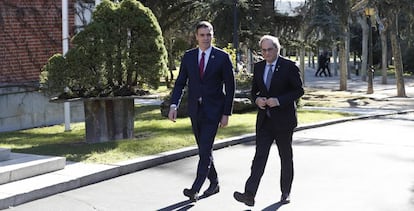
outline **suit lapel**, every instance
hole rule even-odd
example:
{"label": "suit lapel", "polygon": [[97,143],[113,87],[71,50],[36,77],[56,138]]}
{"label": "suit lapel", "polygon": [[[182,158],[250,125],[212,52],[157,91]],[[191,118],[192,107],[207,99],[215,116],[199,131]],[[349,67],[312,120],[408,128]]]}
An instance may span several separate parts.
{"label": "suit lapel", "polygon": [[281,65],[283,62],[283,58],[280,56],[279,56],[275,65],[274,70],[273,68],[273,73],[270,86],[271,88],[275,80],[275,78],[277,78],[279,74],[279,70]]}
{"label": "suit lapel", "polygon": [[214,46],[213,45],[209,56],[209,57],[205,70],[203,78],[209,75],[209,74],[213,68],[215,64],[214,61],[216,57],[216,50]]}
{"label": "suit lapel", "polygon": [[193,69],[197,70],[197,73],[199,69],[198,56],[198,48],[195,48],[192,52],[192,58],[193,64],[195,68]]}
{"label": "suit lapel", "polygon": [[280,56],[279,56],[275,65],[273,74],[272,79],[272,83],[274,80],[274,78],[278,77],[277,75],[279,74],[279,70],[281,65],[282,62],[283,64],[283,58]]}
{"label": "suit lapel", "polygon": [[195,79],[200,79],[199,74],[199,70],[198,53],[198,48],[195,48],[188,52],[189,53],[189,57],[190,61],[189,60],[190,67],[189,71],[190,71],[189,75],[191,75],[195,76]]}
{"label": "suit lapel", "polygon": [[266,90],[267,92],[267,90],[263,77],[264,79],[265,67],[266,62],[264,59],[260,64],[259,62],[258,69],[259,72],[258,73],[259,79],[262,89]]}

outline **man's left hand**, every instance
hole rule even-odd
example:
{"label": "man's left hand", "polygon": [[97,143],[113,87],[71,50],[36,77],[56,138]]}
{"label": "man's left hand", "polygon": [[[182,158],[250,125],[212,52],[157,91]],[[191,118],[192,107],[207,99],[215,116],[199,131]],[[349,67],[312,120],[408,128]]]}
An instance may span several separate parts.
{"label": "man's left hand", "polygon": [[228,125],[228,121],[229,117],[228,115],[223,115],[220,122],[219,126],[222,128],[226,127]]}
{"label": "man's left hand", "polygon": [[275,107],[280,105],[279,100],[276,98],[268,98],[266,101],[267,106],[271,107]]}

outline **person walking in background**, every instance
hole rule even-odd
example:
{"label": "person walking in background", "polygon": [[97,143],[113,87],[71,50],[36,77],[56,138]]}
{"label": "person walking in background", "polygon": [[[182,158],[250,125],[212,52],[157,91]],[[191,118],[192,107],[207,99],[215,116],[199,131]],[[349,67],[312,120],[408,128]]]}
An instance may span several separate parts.
{"label": "person walking in background", "polygon": [[[315,74],[315,77],[321,76],[323,71],[325,71],[326,58],[322,52],[318,57],[318,68]],[[326,71],[325,74],[326,76]]]}
{"label": "person walking in background", "polygon": [[323,73],[326,78],[328,76],[331,77],[331,73],[329,68],[330,58],[329,53],[325,51],[326,52],[321,53],[318,57],[318,68],[315,74],[315,77],[321,77]]}
{"label": "person walking in background", "polygon": [[290,195],[293,178],[293,164],[292,141],[293,130],[297,126],[296,107],[296,102],[304,93],[299,69],[294,62],[279,55],[281,47],[278,38],[270,35],[265,35],[260,39],[259,43],[264,59],[254,65],[254,69],[251,92],[252,101],[254,101],[258,108],[256,124],[256,151],[252,162],[250,175],[245,184],[244,193],[235,191],[233,197],[238,201],[250,206],[254,206],[255,202],[255,198],[260,181],[263,175],[272,143],[275,141],[278,149],[281,165],[281,173],[280,182],[281,194],[280,203],[290,203]]}
{"label": "person walking in background", "polygon": [[192,201],[197,201],[199,197],[198,194],[207,177],[210,182],[209,188],[202,194],[206,197],[219,192],[219,182],[216,169],[213,160],[212,150],[215,137],[219,127],[224,127],[228,125],[229,117],[232,113],[235,90],[235,82],[233,68],[229,54],[216,47],[212,46],[213,33],[213,26],[208,21],[202,21],[196,25],[195,36],[199,47],[186,51],[181,61],[179,73],[174,86],[171,98],[171,103],[168,118],[174,122],[176,121],[177,113],[177,109],[181,100],[185,86],[188,86],[188,114],[191,120],[192,128],[199,151],[199,158],[196,177],[191,188],[185,188],[182,193]]}

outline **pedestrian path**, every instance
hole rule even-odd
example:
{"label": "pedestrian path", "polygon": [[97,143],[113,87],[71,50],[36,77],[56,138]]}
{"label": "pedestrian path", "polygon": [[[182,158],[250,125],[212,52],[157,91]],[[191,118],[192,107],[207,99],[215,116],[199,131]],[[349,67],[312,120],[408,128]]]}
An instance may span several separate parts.
{"label": "pedestrian path", "polygon": [[[332,77],[315,77],[314,74],[316,70],[312,68],[306,68],[305,70],[304,81],[305,87],[337,91],[340,87],[339,79],[340,80],[339,75],[334,75],[334,73]],[[397,94],[397,87],[395,78],[391,76],[387,78],[387,84],[382,84],[382,77],[376,76],[373,80],[373,84],[374,94],[366,94],[366,96],[370,96],[373,98],[396,98]],[[357,76],[351,73],[351,77],[347,79],[347,89],[346,91],[360,93],[366,93],[368,85],[368,81],[363,81],[361,76]],[[408,98],[414,98],[414,77],[405,77],[404,80],[406,94]]]}
{"label": "pedestrian path", "polygon": [[[245,210],[256,211],[397,211],[414,211],[414,143],[412,139],[412,129],[414,125],[414,113],[405,114],[351,121],[298,131],[294,135],[293,142],[295,173],[291,196],[292,203],[284,205],[278,203],[280,195],[279,186],[279,177],[280,163],[275,144],[271,149],[268,163],[257,194],[255,207],[248,207],[234,200],[232,195],[234,191],[243,191],[244,184],[250,172],[250,166],[256,146],[252,141],[229,146],[213,152],[221,186],[219,193],[192,203],[182,193],[183,188],[190,186],[195,176],[195,170],[198,156],[188,157],[129,174],[25,204],[10,210],[21,211],[35,211],[52,210],[65,211],[80,210],[84,211],[107,210],[122,210],[128,211],[143,210],[176,211],[207,211],[214,210],[237,211]],[[207,182],[201,190],[207,189]]]}

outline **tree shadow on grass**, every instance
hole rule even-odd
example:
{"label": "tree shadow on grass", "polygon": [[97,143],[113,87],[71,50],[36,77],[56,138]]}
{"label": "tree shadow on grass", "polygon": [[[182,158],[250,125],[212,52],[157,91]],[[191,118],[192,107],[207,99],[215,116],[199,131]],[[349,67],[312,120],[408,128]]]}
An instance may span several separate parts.
{"label": "tree shadow on grass", "polygon": [[114,149],[118,147],[118,142],[108,142],[96,144],[91,144],[84,142],[77,142],[75,143],[66,143],[48,144],[33,146],[26,148],[20,148],[12,149],[12,152],[17,153],[35,154],[40,155],[57,156],[66,157],[69,161],[79,162],[84,161],[91,157],[93,153],[103,153]]}
{"label": "tree shadow on grass", "polygon": [[[77,129],[67,132],[63,132],[63,126],[57,126],[57,128],[52,128],[46,127],[33,130],[26,130],[4,133],[0,135],[0,146],[13,149],[12,152],[65,157],[70,161],[80,162],[90,159],[93,155],[100,154],[116,149],[122,153],[128,153],[133,156],[140,156],[163,152],[180,147],[195,145],[190,123],[189,121],[178,124],[171,123],[159,114],[159,106],[145,106],[139,107],[136,111],[136,119],[134,129],[135,137],[131,140],[123,140],[111,141],[103,143],[85,143],[85,129],[81,126]],[[234,124],[219,130],[218,136],[222,137],[229,137],[246,133],[250,128],[244,124],[240,125]],[[171,136],[180,137],[179,141],[168,142],[168,137]],[[155,136],[158,140],[151,142]],[[158,122],[160,118],[164,122]],[[168,122],[171,126],[165,125]],[[152,124],[153,120],[157,123]],[[165,136],[167,138],[161,139]]]}
{"label": "tree shadow on grass", "polygon": [[84,141],[85,135],[85,130],[83,129],[81,130],[65,132],[58,130],[56,132],[42,131],[35,131],[31,130],[29,131],[25,130],[10,132],[5,133],[1,134],[0,144],[5,145],[14,145],[18,148],[30,145],[32,146],[41,145],[54,144],[75,143]]}

